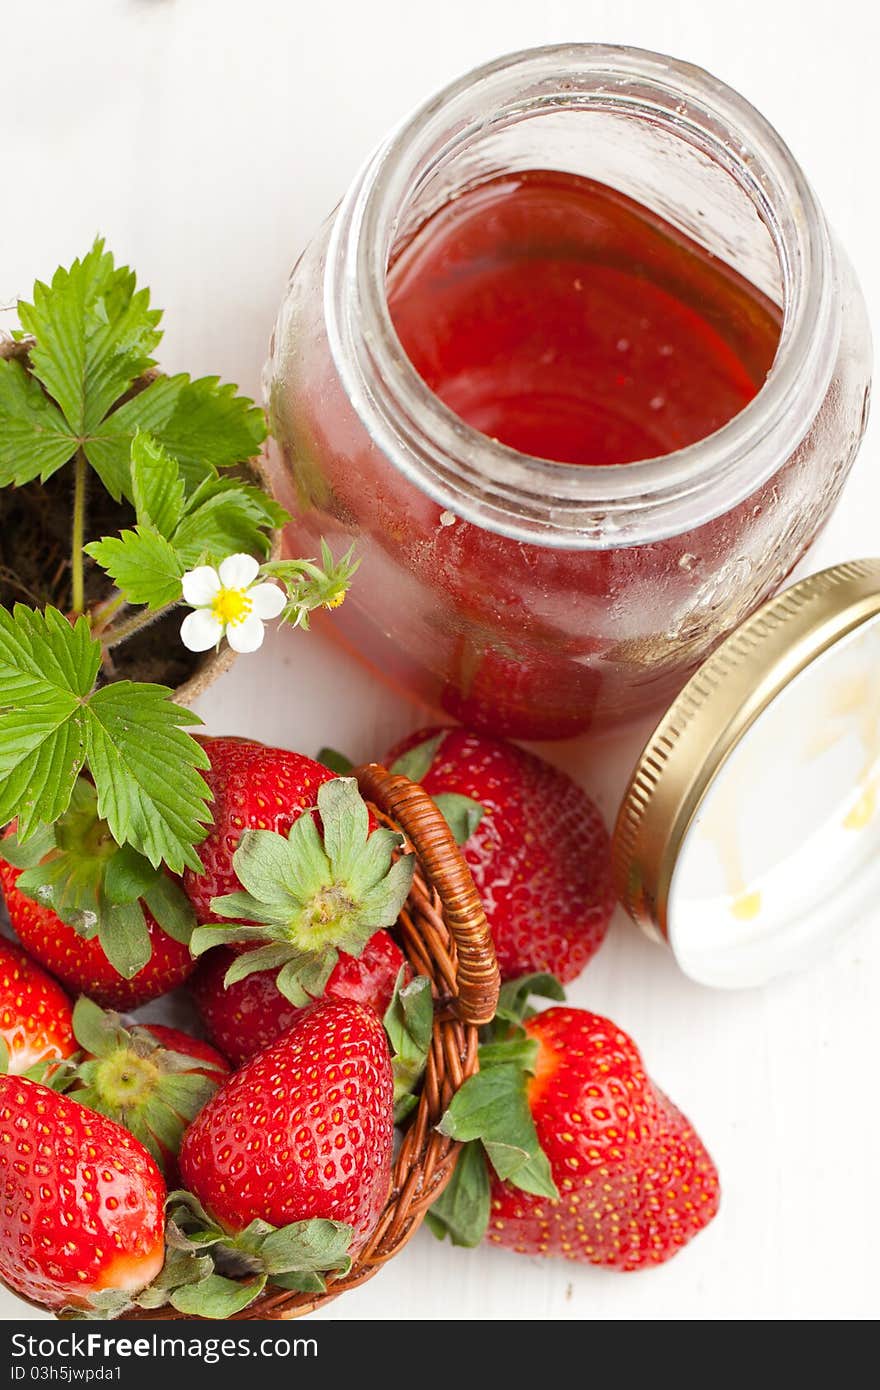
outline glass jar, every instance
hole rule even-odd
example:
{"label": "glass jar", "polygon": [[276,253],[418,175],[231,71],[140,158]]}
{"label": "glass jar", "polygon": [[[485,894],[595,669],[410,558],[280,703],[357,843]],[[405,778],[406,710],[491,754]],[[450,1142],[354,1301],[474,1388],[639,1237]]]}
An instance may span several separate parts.
{"label": "glass jar", "polygon": [[[801,170],[776,132],[743,98],[698,68],[641,50],[580,44],[525,52],[493,62],[446,88],[394,131],[366,164],[340,207],[294,268],[274,334],[265,382],[273,437],[270,461],[279,495],[292,512],[291,546],[307,554],[324,534],[336,550],[354,540],[362,562],[352,593],[333,623],[388,677],[463,722],[526,739],[565,736],[617,723],[669,700],[712,647],[781,584],[827,520],[853,462],[866,424],[872,351],[860,289]],[[430,391],[407,358],[391,324],[385,278],[395,252],[439,208],[473,184],[507,171],[556,170],[597,179],[653,210],[734,269],[782,309],[781,338],[767,381],[742,411],[708,438],[662,457],[607,468],[565,464],[520,454],[469,427]]]}

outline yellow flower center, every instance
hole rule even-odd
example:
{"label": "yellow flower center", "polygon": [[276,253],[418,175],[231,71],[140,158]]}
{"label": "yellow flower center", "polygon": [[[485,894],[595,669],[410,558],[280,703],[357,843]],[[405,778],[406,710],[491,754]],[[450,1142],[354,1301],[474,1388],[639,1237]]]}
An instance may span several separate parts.
{"label": "yellow flower center", "polygon": [[221,588],[212,602],[212,611],[215,617],[221,622],[228,625],[234,625],[244,620],[252,609],[252,602],[246,591],[242,589],[235,589]]}
{"label": "yellow flower center", "polygon": [[329,609],[335,609],[342,605],[346,596],[346,592],[343,589],[326,600],[325,607]]}

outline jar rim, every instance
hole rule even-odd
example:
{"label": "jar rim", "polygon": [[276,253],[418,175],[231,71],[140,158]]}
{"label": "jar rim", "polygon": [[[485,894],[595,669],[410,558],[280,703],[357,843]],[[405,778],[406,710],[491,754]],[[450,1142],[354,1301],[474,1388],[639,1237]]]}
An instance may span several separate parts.
{"label": "jar rim", "polygon": [[[396,468],[453,515],[513,538],[555,548],[597,549],[651,542],[693,529],[739,504],[770,479],[800,444],[828,390],[840,326],[833,313],[834,259],[827,223],[800,166],[778,133],[745,98],[699,67],[646,50],[611,45],[573,44],[525,50],[491,61],[449,84],[398,125],[367,161],[339,210],[328,251],[324,290],[328,336],[337,371],[366,430]],[[773,239],[783,283],[783,323],[775,359],[764,384],[747,405],[716,432],[673,453],[612,467],[563,463],[523,454],[475,430],[445,405],[416,372],[396,334],[387,303],[386,270],[400,213],[418,180],[488,124],[537,113],[552,106],[646,116],[705,151],[733,177],[751,201]]]}

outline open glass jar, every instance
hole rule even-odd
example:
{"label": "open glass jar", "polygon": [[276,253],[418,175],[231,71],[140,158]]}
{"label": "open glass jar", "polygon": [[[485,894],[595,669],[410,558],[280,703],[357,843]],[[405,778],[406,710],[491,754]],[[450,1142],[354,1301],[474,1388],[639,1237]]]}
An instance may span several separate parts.
{"label": "open glass jar", "polygon": [[[837,501],[864,431],[870,376],[870,337],[860,290],[800,169],[779,136],[744,99],[698,68],[640,50],[577,44],[502,58],[452,84],[393,132],[364,167],[339,209],[296,265],[276,327],[265,380],[274,439],[270,460],[278,492],[295,516],[291,539],[300,553],[324,534],[336,546],[355,540],[362,564],[354,590],[335,623],[384,674],[456,718],[513,736],[548,739],[620,722],[670,699],[717,642],[776,589],[805,552]],[[661,216],[780,308],[780,337],[772,368],[754,398],[719,430],[672,453],[611,467],[556,462],[519,452],[468,425],[431,391],[404,352],[388,307],[388,267],[438,209],[488,179],[539,168],[596,180]]]}

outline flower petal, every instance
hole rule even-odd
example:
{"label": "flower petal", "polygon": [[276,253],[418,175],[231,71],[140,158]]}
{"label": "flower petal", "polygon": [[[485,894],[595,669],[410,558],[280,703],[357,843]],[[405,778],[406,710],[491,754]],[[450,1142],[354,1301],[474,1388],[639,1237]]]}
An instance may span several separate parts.
{"label": "flower petal", "polygon": [[220,579],[215,568],[211,566],[205,565],[196,568],[184,574],[182,582],[183,597],[185,602],[194,607],[206,606],[210,605],[221,587]]}
{"label": "flower petal", "polygon": [[224,634],[224,625],[208,608],[200,608],[188,614],[181,625],[180,634],[184,644],[190,651],[201,652],[217,646]]}
{"label": "flower petal", "polygon": [[258,560],[248,554],[236,553],[223,560],[219,567],[219,577],[223,587],[231,589],[246,589],[257,577],[260,566]]}
{"label": "flower petal", "polygon": [[238,653],[250,653],[255,651],[262,645],[264,637],[264,623],[252,612],[244,619],[228,626],[226,632],[227,640],[231,648]]}
{"label": "flower petal", "polygon": [[248,596],[251,601],[253,613],[259,618],[264,620],[277,618],[286,604],[286,597],[283,591],[274,583],[263,583],[254,586],[248,590]]}

